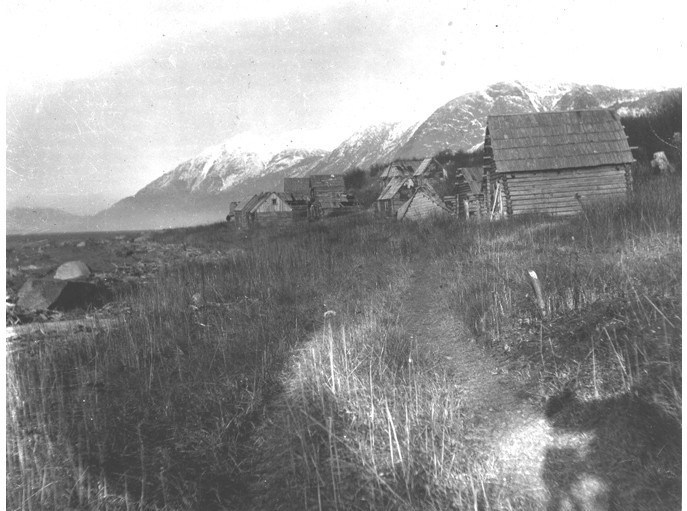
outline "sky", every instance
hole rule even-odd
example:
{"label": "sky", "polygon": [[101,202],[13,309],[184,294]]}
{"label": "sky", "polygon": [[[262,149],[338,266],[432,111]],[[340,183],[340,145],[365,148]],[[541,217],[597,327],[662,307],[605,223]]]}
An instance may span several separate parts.
{"label": "sky", "polygon": [[60,0],[6,0],[3,13],[6,80],[6,207],[57,207],[73,213],[92,214],[133,193],[180,163],[211,146],[231,140],[267,154],[290,147],[332,149],[357,130],[381,121],[419,121],[453,98],[500,81],[518,80],[531,83],[573,82],[631,88],[681,87],[684,50],[679,3],[673,0],[623,4],[607,1],[438,1],[231,0]]}

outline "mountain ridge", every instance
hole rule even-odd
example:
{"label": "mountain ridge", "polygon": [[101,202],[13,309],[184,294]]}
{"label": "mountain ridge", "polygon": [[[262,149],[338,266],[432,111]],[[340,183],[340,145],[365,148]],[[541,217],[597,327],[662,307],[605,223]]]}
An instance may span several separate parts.
{"label": "mountain ridge", "polygon": [[[275,153],[264,150],[267,144],[238,135],[223,143],[207,148],[151,182],[132,196],[124,199],[88,218],[88,228],[103,230],[139,229],[156,229],[222,221],[228,211],[230,202],[244,200],[258,192],[267,190],[282,191],[284,177],[302,177],[315,174],[342,174],[353,168],[367,169],[376,164],[383,164],[400,159],[413,159],[433,156],[442,151],[467,151],[477,148],[482,143],[488,115],[593,108],[612,108],[624,116],[638,115],[659,108],[665,91],[620,89],[599,85],[584,85],[569,83],[542,86],[517,82],[497,82],[484,89],[463,94],[442,105],[425,119],[410,123],[384,122],[358,130],[331,151],[307,149],[285,149]],[[42,221],[43,226],[60,224],[58,220]]]}

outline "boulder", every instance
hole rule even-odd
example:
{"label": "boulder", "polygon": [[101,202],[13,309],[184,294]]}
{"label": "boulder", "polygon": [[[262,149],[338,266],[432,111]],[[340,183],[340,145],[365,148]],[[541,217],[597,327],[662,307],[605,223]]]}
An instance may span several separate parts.
{"label": "boulder", "polygon": [[106,298],[106,290],[100,288],[93,283],[78,281],[47,279],[28,279],[18,292],[17,306],[24,311],[29,312],[40,310],[52,309],[65,311],[77,308],[85,308],[98,305]]}
{"label": "boulder", "polygon": [[83,279],[87,278],[91,275],[91,271],[85,263],[81,261],[70,261],[61,265],[56,271],[54,278],[57,280],[66,280]]}
{"label": "boulder", "polygon": [[86,242],[84,241],[82,241],[76,244],[77,249],[78,248],[82,248],[86,247]]}

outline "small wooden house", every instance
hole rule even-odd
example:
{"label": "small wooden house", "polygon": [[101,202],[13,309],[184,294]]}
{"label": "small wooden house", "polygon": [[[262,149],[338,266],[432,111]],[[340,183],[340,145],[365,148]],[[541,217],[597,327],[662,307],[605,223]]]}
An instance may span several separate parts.
{"label": "small wooden house", "polygon": [[393,177],[388,182],[380,194],[374,205],[376,213],[385,216],[394,216],[398,210],[412,195],[415,189],[415,181],[410,177]]}
{"label": "small wooden house", "polygon": [[478,217],[486,213],[484,191],[484,171],[483,167],[467,167],[465,168],[458,168],[456,172],[456,183],[455,187],[457,199],[456,212],[465,218]]}
{"label": "small wooden house", "polygon": [[284,189],[287,203],[294,209],[294,219],[306,218],[313,219],[331,215],[344,214],[354,211],[355,202],[352,196],[346,195],[343,175],[330,175],[313,175],[302,178],[284,178]]}
{"label": "small wooden house", "polygon": [[507,115],[493,115],[488,117],[484,149],[487,201],[493,211],[511,214],[537,212],[560,215],[580,213],[583,204],[602,199],[624,198],[631,189],[631,165],[634,161],[619,116],[609,109],[584,110]]}
{"label": "small wooden house", "polygon": [[325,211],[336,209],[342,207],[342,203],[347,203],[349,199],[345,192],[344,176],[340,174],[336,175],[314,175],[310,176],[311,190],[311,198],[319,202],[321,208]]}
{"label": "small wooden house", "polygon": [[398,220],[419,220],[439,216],[451,216],[451,211],[447,208],[442,199],[431,186],[427,184],[422,184],[413,193],[409,200],[402,205],[397,212],[396,216]]}
{"label": "small wooden house", "polygon": [[284,192],[287,204],[292,208],[294,221],[304,220],[308,218],[308,214],[310,201],[310,177],[304,177],[302,178],[284,178]]}
{"label": "small wooden house", "polygon": [[243,204],[238,206],[234,211],[237,223],[239,226],[264,225],[291,221],[292,217],[292,209],[286,201],[287,197],[284,193],[272,192],[262,192],[254,196]]}

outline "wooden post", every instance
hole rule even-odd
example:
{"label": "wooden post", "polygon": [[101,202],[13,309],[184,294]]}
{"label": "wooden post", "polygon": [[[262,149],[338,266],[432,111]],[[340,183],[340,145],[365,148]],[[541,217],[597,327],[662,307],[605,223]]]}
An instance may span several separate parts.
{"label": "wooden post", "polygon": [[490,216],[490,220],[492,220],[493,219],[497,203],[497,200],[500,201],[501,186],[501,182],[497,182],[497,185],[494,194],[494,201],[492,207]]}
{"label": "wooden post", "polygon": [[542,292],[541,284],[535,271],[529,270],[527,273],[532,287],[534,291],[535,295],[536,302],[540,310],[542,317],[546,316],[546,310]]}

